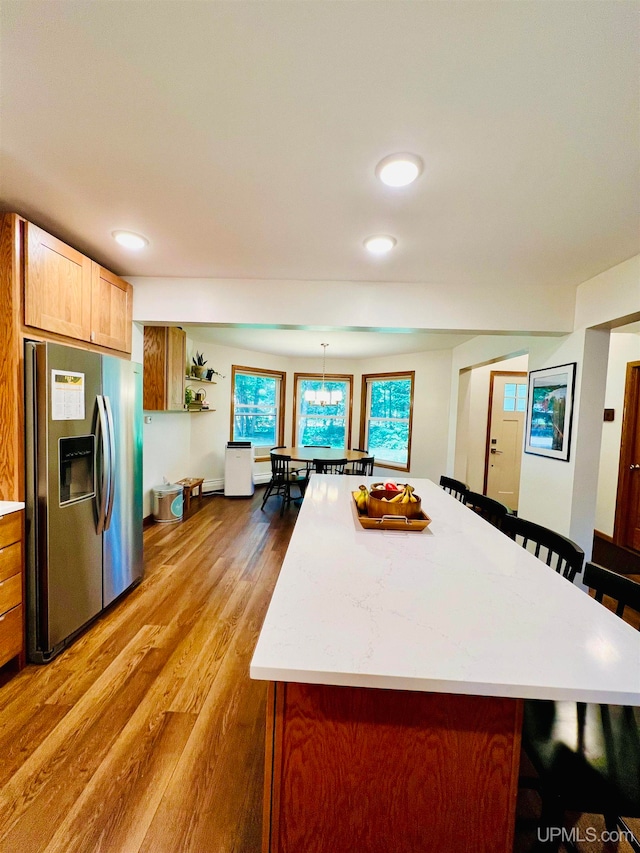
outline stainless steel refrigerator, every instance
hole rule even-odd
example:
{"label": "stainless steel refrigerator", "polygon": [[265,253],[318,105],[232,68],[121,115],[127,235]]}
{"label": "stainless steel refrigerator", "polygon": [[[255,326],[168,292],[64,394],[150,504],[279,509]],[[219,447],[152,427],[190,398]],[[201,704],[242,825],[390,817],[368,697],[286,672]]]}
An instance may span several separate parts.
{"label": "stainless steel refrigerator", "polygon": [[126,590],[142,579],[142,365],[52,343],[28,343],[25,348],[27,565],[27,648],[29,660],[40,663],[48,662],[67,645],[81,629]]}

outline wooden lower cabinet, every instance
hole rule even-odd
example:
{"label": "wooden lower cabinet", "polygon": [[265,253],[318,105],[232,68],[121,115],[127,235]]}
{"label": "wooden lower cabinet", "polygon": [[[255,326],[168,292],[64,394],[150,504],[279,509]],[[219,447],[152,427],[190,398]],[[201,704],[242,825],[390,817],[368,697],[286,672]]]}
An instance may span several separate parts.
{"label": "wooden lower cabinet", "polygon": [[270,684],[267,714],[263,853],[427,853],[431,851],[456,851],[460,853],[512,853],[520,746],[522,701],[514,699],[288,683]]}
{"label": "wooden lower cabinet", "polygon": [[23,534],[24,512],[20,510],[0,517],[0,667],[17,657],[19,666],[24,665],[24,630],[23,607],[24,571],[23,548]]}

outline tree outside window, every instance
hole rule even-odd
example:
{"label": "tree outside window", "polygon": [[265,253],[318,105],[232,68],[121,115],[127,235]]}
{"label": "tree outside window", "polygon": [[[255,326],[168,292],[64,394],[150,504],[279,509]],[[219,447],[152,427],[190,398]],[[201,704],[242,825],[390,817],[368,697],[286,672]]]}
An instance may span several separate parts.
{"label": "tree outside window", "polygon": [[414,371],[402,374],[363,375],[363,400],[361,420],[361,440],[368,451],[377,460],[375,464],[409,471],[410,455],[414,377]]}
{"label": "tree outside window", "polygon": [[323,379],[295,374],[296,400],[296,422],[294,426],[294,441],[296,445],[319,445],[334,448],[347,448],[350,440],[351,377],[339,378],[325,378],[324,389],[330,392],[341,391],[342,399],[334,404],[318,405],[308,402],[305,398],[305,392],[322,390]]}
{"label": "tree outside window", "polygon": [[231,438],[235,441],[250,441],[255,449],[256,458],[267,456],[270,448],[282,444],[283,428],[282,412],[284,395],[284,373],[265,371],[259,369],[238,367],[234,365],[232,369],[232,395]]}

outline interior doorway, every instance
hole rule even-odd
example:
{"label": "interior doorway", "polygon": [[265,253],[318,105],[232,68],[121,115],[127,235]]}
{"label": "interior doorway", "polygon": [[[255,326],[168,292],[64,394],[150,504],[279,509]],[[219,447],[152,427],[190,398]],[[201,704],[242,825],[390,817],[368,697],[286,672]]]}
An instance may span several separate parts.
{"label": "interior doorway", "polygon": [[619,469],[614,532],[614,543],[640,552],[640,360],[627,364]]}
{"label": "interior doorway", "polygon": [[524,425],[527,400],[527,373],[519,371],[491,371],[490,382],[485,459],[484,494],[507,505],[510,509],[517,510],[518,504]]}
{"label": "interior doorway", "polygon": [[487,468],[487,451],[489,423],[488,419],[491,382],[491,374],[525,374],[528,370],[528,353],[519,353],[499,360],[475,365],[460,370],[459,377],[456,424],[455,450],[453,476],[467,484],[472,491],[485,493]]}

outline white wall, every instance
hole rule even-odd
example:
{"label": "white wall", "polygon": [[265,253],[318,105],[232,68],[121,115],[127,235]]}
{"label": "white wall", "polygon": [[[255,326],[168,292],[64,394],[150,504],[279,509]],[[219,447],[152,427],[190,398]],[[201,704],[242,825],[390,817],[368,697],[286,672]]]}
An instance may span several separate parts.
{"label": "white wall", "polygon": [[575,329],[610,323],[622,326],[622,321],[629,322],[640,319],[640,255],[636,255],[624,262],[579,285],[576,295]]}
{"label": "white wall", "polygon": [[508,284],[517,290],[516,298],[505,298],[505,288],[502,282],[472,290],[468,287],[445,287],[433,284],[309,281],[148,278],[129,277],[134,289],[133,317],[139,323],[251,324],[298,328],[326,326],[376,330],[389,329],[473,330],[495,332],[523,332],[568,333],[573,328],[575,293],[571,288],[553,287],[543,283],[533,286],[520,286],[514,280]]}
{"label": "white wall", "polygon": [[615,409],[614,422],[603,422],[598,481],[595,529],[609,536],[613,536],[618,480],[618,472],[623,414],[625,383],[627,363],[640,360],[640,334],[614,333],[610,337],[609,353],[605,397],[605,407]]}
{"label": "white wall", "polygon": [[522,463],[519,514],[523,517],[553,529],[576,541],[590,557],[593,536],[605,386],[609,332],[583,329],[556,342],[541,338],[531,343],[529,358],[529,370],[573,362],[577,362],[570,459],[566,462],[525,453]]}

